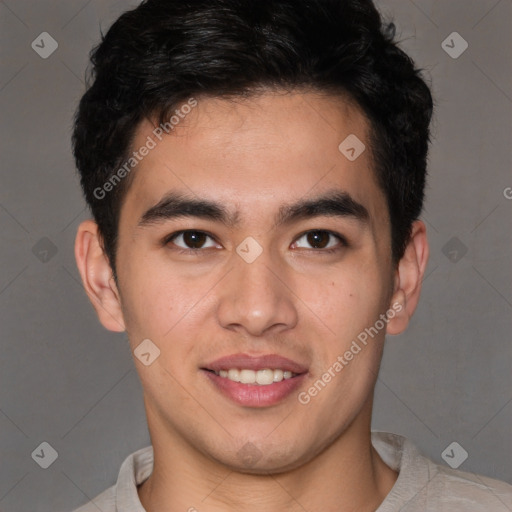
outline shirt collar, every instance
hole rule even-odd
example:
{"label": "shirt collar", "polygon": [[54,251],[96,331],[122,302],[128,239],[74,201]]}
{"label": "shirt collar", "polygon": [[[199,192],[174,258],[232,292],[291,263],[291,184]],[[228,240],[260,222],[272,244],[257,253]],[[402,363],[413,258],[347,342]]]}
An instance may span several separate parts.
{"label": "shirt collar", "polygon": [[[371,436],[372,444],[386,465],[399,473],[397,481],[376,512],[388,512],[395,511],[397,503],[405,504],[417,495],[433,476],[430,461],[421,455],[413,444],[405,437],[392,433],[372,431]],[[141,484],[149,477],[153,470],[154,457],[153,446],[148,446],[137,451],[128,456],[122,464],[116,484],[116,509],[120,512],[146,512],[140,501],[136,487]]]}
{"label": "shirt collar", "polygon": [[137,451],[128,456],[123,463],[120,470],[116,485],[116,510],[120,512],[146,512],[140,501],[137,490],[137,486],[143,483],[150,475],[153,469],[154,458],[153,447],[149,446]]}

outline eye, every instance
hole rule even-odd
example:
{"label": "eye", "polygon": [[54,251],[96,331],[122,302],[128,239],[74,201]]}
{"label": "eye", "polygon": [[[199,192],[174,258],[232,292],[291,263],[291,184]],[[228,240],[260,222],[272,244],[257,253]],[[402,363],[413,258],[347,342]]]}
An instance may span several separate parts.
{"label": "eye", "polygon": [[313,249],[318,249],[327,252],[333,252],[342,248],[348,245],[342,236],[326,230],[312,230],[300,236],[293,245],[300,248],[305,246],[300,244],[308,243]]}
{"label": "eye", "polygon": [[201,231],[187,230],[183,231],[177,232],[169,236],[165,240],[165,245],[171,242],[178,247],[187,251],[195,251],[203,249],[218,247],[218,245],[209,234]]}

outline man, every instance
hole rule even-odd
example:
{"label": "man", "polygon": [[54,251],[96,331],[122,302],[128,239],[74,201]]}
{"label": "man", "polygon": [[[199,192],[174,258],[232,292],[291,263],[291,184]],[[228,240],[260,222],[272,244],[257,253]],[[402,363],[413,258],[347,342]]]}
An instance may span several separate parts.
{"label": "man", "polygon": [[426,228],[419,218],[423,202],[432,102],[430,91],[412,62],[395,44],[370,0],[192,0],[148,0],[116,21],[92,55],[94,78],[77,111],[73,141],[82,187],[95,219],[81,223],[76,240],[76,260],[87,292],[103,325],[111,331],[126,331],[143,388],[151,446],[130,455],[122,465],[117,483],[78,511],[332,511],[512,511],[512,487],[504,483],[439,466],[420,455],[411,442],[398,435],[370,431],[373,395],[386,334],[403,333],[416,307],[428,258]]}

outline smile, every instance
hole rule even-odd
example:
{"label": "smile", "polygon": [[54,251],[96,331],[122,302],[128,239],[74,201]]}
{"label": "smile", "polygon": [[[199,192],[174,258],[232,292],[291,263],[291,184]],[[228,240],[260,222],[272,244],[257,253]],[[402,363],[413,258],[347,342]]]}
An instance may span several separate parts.
{"label": "smile", "polygon": [[262,386],[267,386],[299,375],[288,370],[276,369],[262,369],[257,371],[249,369],[240,369],[232,368],[234,369],[214,371],[214,373],[220,377],[229,379],[230,381],[237,382],[244,384],[256,384]]}
{"label": "smile", "polygon": [[293,360],[277,354],[253,355],[238,353],[216,359],[200,366],[201,373],[206,376],[216,393],[241,406],[259,408],[273,406],[283,401],[301,386],[308,372],[308,365]]}

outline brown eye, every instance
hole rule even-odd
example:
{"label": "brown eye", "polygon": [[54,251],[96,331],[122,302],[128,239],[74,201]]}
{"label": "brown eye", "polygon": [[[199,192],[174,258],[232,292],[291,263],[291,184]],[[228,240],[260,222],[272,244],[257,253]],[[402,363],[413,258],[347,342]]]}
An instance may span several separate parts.
{"label": "brown eye", "polygon": [[347,245],[343,237],[339,235],[326,230],[312,230],[300,236],[294,244],[294,246],[301,248],[324,250],[327,252],[336,250]]}
{"label": "brown eye", "polygon": [[330,234],[324,231],[312,231],[307,234],[307,240],[309,244],[315,248],[323,249],[327,246],[330,240],[331,236]]}
{"label": "brown eye", "polygon": [[183,234],[183,240],[185,244],[190,248],[197,249],[201,248],[207,239],[207,235],[200,232],[196,232],[190,231]]}
{"label": "brown eye", "polygon": [[176,233],[169,237],[167,239],[166,243],[172,243],[178,247],[185,250],[198,250],[208,248],[217,247],[217,245],[209,234],[199,231],[187,230],[189,231],[183,231]]}

